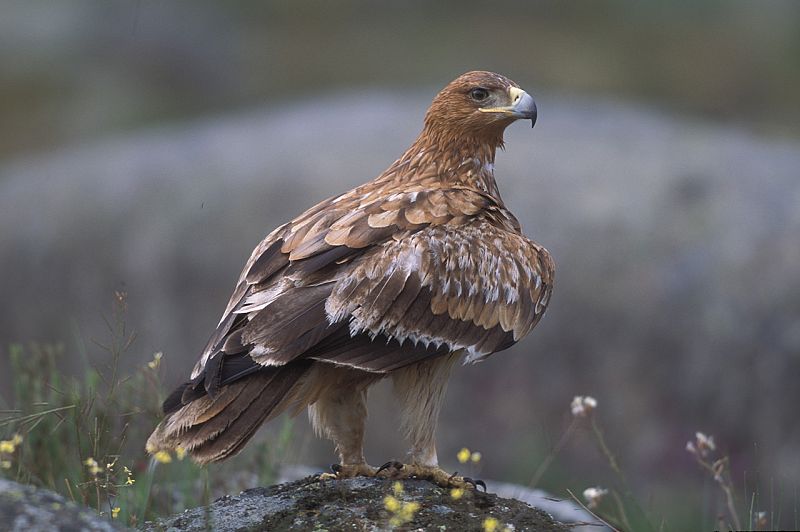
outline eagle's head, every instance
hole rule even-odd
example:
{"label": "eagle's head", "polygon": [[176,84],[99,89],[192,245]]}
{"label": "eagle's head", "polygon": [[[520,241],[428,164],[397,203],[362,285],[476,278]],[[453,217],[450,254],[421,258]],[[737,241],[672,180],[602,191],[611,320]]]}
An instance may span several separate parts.
{"label": "eagle's head", "polygon": [[513,81],[501,75],[485,71],[472,71],[459,76],[437,94],[425,118],[425,128],[431,133],[440,133],[447,131],[451,136],[483,139],[487,142],[501,144],[503,130],[514,121],[518,119],[530,119],[534,125],[537,117],[537,109],[533,98]]}

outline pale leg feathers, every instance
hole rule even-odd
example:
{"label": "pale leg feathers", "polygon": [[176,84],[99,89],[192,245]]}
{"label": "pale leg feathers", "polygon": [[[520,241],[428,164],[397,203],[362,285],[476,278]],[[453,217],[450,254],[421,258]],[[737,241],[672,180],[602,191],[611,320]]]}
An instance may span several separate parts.
{"label": "pale leg feathers", "polygon": [[435,444],[435,434],[437,423],[447,386],[448,379],[453,366],[463,355],[458,352],[452,354],[414,364],[392,372],[394,388],[402,407],[402,428],[411,445],[410,453],[411,463],[434,467],[438,465],[438,461]]}
{"label": "pale leg feathers", "polygon": [[362,464],[367,464],[363,454],[363,444],[367,412],[366,399],[368,387],[382,377],[380,376],[355,370],[318,365],[317,370],[306,383],[311,387],[311,394],[315,399],[309,407],[309,416],[316,433],[333,441],[342,466]]}

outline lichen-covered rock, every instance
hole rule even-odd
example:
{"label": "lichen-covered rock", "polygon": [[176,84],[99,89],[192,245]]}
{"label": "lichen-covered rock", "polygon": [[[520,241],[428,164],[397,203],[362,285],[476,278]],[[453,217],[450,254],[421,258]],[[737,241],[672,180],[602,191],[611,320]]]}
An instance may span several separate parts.
{"label": "lichen-covered rock", "polygon": [[87,508],[68,501],[61,496],[51,491],[0,479],[0,530],[12,532],[46,532],[61,531],[65,532],[94,531],[106,531],[111,532],[122,529]]}
{"label": "lichen-covered rock", "polygon": [[[483,523],[488,518],[494,518],[500,531],[506,526],[515,531],[568,531],[569,527],[555,521],[549,514],[514,499],[505,499],[481,492],[466,491],[460,498],[454,500],[449,491],[424,480],[404,480],[402,493],[395,493],[392,482],[379,479],[366,478],[320,481],[315,477],[308,477],[297,481],[265,488],[250,489],[236,496],[226,496],[205,507],[188,510],[178,516],[145,525],[145,531],[204,531],[210,529],[217,531],[295,530],[336,531],[348,530],[361,531],[378,531],[396,527],[402,530],[447,530],[458,531],[483,530]],[[386,504],[386,496],[393,496],[396,504]],[[400,525],[397,519],[406,521]]]}

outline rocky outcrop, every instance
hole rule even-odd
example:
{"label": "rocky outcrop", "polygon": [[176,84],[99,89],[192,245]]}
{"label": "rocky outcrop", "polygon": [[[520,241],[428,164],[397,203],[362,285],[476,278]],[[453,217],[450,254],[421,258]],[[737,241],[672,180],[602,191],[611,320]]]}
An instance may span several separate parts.
{"label": "rocky outcrop", "polygon": [[90,509],[68,501],[61,496],[51,491],[0,479],[0,530],[11,532],[51,532],[56,531],[65,532],[92,531],[111,532],[123,529],[101,517]]}
{"label": "rocky outcrop", "polygon": [[[509,529],[517,531],[568,531],[570,527],[556,521],[547,513],[515,499],[505,499],[490,493],[467,491],[459,498],[453,498],[450,491],[423,480],[407,480],[402,482],[403,492],[395,493],[393,483],[381,479],[359,478],[341,480],[319,481],[317,477],[311,476],[300,480],[265,488],[250,489],[235,496],[224,496],[207,507],[196,508],[174,517],[147,524],[143,530],[181,532],[213,530],[218,531],[293,530],[347,530],[374,531],[395,528],[406,530],[447,530],[460,531],[483,530],[486,518],[496,520],[498,530]],[[393,497],[388,505],[385,497]]]}

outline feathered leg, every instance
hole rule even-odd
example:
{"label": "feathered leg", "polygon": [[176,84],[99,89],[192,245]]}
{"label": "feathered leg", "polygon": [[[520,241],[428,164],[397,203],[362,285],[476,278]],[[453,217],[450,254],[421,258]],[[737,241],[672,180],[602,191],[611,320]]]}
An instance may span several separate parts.
{"label": "feathered leg", "polygon": [[425,478],[445,487],[475,487],[475,482],[467,478],[454,476],[439,468],[435,444],[435,432],[439,414],[443,401],[450,372],[455,362],[461,358],[461,353],[455,353],[420,363],[392,372],[395,390],[403,406],[403,426],[406,436],[411,443],[410,456],[410,464],[400,464],[391,462],[382,468],[394,469],[390,473],[391,478]]}
{"label": "feathered leg", "polygon": [[441,408],[446,390],[448,378],[453,365],[460,358],[460,354],[452,354],[409,366],[392,373],[394,388],[402,406],[402,426],[407,439],[412,444],[409,453],[412,464],[433,467],[439,466],[435,444],[435,433]]}
{"label": "feathered leg", "polygon": [[345,478],[355,476],[373,476],[376,470],[367,464],[363,452],[363,443],[367,413],[366,400],[367,388],[376,381],[378,377],[358,371],[334,368],[321,370],[327,375],[317,381],[325,384],[317,392],[315,401],[309,407],[309,414],[313,427],[317,433],[333,441],[340,460],[339,466],[334,468],[337,478]]}

